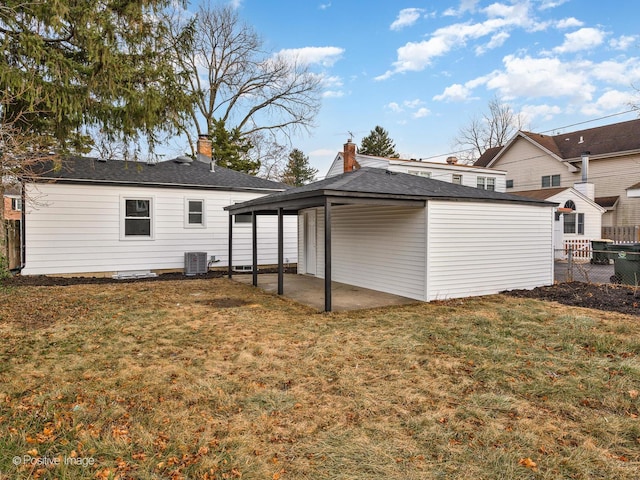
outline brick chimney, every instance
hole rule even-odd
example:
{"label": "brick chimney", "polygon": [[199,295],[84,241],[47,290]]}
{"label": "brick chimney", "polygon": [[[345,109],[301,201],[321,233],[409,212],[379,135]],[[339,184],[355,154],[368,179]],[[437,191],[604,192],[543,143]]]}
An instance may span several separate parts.
{"label": "brick chimney", "polygon": [[205,134],[200,134],[197,143],[197,160],[206,163],[210,164],[211,171],[214,171],[215,166],[212,157],[212,142],[209,137],[209,136]]}
{"label": "brick chimney", "polygon": [[356,170],[360,168],[360,166],[356,160],[356,145],[349,139],[344,145],[343,156],[344,164],[344,173],[350,172]]}

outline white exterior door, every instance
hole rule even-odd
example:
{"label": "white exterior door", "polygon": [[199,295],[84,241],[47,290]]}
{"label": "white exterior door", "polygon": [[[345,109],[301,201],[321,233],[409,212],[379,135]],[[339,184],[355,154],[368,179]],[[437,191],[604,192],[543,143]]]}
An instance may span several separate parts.
{"label": "white exterior door", "polygon": [[305,244],[305,269],[307,274],[315,275],[317,270],[316,268],[317,260],[317,238],[316,215],[316,210],[312,210],[304,214],[305,222],[304,232]]}

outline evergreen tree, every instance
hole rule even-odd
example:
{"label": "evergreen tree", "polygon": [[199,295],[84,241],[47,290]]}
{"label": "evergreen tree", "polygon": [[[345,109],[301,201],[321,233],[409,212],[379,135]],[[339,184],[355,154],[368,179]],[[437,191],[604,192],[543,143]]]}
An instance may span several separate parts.
{"label": "evergreen tree", "polygon": [[309,161],[309,157],[305,155],[300,149],[293,149],[289,155],[289,159],[282,176],[281,181],[287,185],[296,186],[301,186],[314,180],[318,170],[310,166]]}
{"label": "evergreen tree", "polygon": [[252,147],[251,143],[247,139],[241,135],[239,128],[235,128],[230,131],[226,129],[224,120],[213,120],[214,127],[212,137],[212,152],[218,166],[220,166],[252,175],[256,174],[260,167],[260,161],[251,159],[248,154]]}
{"label": "evergreen tree", "polygon": [[50,136],[63,151],[82,151],[92,143],[86,128],[94,128],[115,139],[134,140],[143,134],[152,145],[159,128],[170,126],[168,112],[182,111],[187,102],[178,89],[177,75],[171,62],[167,40],[167,25],[158,21],[158,12],[174,2],[170,0],[83,0],[54,0],[40,1],[4,0],[0,10],[0,91],[9,93],[0,99],[0,118],[3,125],[11,125],[12,131]]}
{"label": "evergreen tree", "polygon": [[359,153],[366,155],[376,156],[390,158],[398,158],[399,154],[395,150],[395,145],[386,130],[380,126],[376,126],[370,133],[368,136],[363,138],[360,146]]}

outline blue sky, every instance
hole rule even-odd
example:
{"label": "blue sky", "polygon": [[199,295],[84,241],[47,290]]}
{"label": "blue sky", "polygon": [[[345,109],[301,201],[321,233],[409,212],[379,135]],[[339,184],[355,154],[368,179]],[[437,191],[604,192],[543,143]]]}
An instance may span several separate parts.
{"label": "blue sky", "polygon": [[[578,0],[427,1],[295,0],[234,0],[239,16],[262,36],[265,48],[272,52],[293,53],[323,79],[322,106],[314,129],[293,139],[294,146],[306,153],[322,177],[351,131],[357,144],[378,124],[388,130],[402,158],[447,157],[459,128],[469,123],[470,118],[485,111],[489,100],[496,97],[524,114],[528,130],[542,132],[626,111],[637,96],[634,85],[640,88],[640,31],[637,26],[640,10],[637,0],[606,2]],[[563,129],[568,131],[636,118],[634,112]]]}

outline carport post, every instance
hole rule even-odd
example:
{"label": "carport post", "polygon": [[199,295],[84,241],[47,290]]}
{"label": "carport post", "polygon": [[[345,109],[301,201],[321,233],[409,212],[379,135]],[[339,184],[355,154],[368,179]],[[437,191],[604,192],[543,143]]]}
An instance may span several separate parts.
{"label": "carport post", "polygon": [[252,213],[252,280],[253,286],[256,287],[258,286],[258,272],[257,263],[258,265],[257,256],[257,216],[255,210]]}
{"label": "carport post", "polygon": [[278,295],[283,295],[283,273],[284,275],[283,266],[284,255],[283,252],[283,208],[278,208]]}
{"label": "carport post", "polygon": [[233,249],[232,245],[233,233],[233,222],[234,216],[231,214],[229,214],[228,237],[228,278],[231,279],[232,277],[232,257]]}
{"label": "carport post", "polygon": [[325,312],[332,312],[331,284],[331,239],[331,203],[329,199],[325,197],[324,208],[325,246]]}

